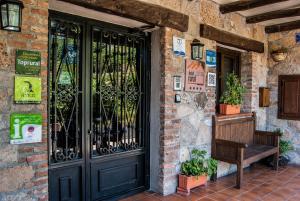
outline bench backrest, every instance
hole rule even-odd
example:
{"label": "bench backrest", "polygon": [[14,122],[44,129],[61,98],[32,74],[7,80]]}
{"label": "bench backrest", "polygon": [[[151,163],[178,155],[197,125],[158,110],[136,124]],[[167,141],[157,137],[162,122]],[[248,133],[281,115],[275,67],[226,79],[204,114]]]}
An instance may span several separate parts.
{"label": "bench backrest", "polygon": [[253,144],[254,140],[255,124],[255,113],[242,113],[244,114],[232,115],[219,115],[213,116],[213,128],[212,139],[214,143],[214,139],[220,139],[225,140],[242,143],[246,143],[249,145]]}

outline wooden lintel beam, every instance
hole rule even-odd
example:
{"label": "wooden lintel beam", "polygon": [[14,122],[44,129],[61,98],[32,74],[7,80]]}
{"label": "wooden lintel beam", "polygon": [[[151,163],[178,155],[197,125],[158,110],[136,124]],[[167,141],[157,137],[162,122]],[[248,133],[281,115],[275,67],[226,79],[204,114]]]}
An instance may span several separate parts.
{"label": "wooden lintel beam", "polygon": [[95,10],[128,18],[132,19],[152,25],[160,26],[164,27],[168,27],[184,32],[188,31],[189,16],[179,12],[169,9],[165,8],[161,6],[144,2],[137,0],[60,0],[84,7]]}
{"label": "wooden lintel beam", "polygon": [[289,0],[239,0],[241,1],[234,2],[227,4],[221,5],[220,8],[220,12],[224,14],[227,13],[239,11],[247,10],[259,7],[264,6],[271,4],[287,1]]}
{"label": "wooden lintel beam", "polygon": [[299,29],[300,27],[300,20],[296,20],[298,21],[295,21],[284,23],[268,26],[265,27],[266,34],[267,33],[274,33],[279,32],[288,31],[296,29]]}
{"label": "wooden lintel beam", "polygon": [[251,39],[246,38],[229,32],[224,31],[208,25],[202,24],[200,26],[200,35],[201,37],[216,41],[219,43],[229,46],[249,51],[255,51],[253,52],[263,53],[264,51],[264,43]]}
{"label": "wooden lintel beam", "polygon": [[247,23],[256,23],[269,20],[281,18],[292,17],[296,16],[300,16],[300,8],[294,8],[296,9],[280,10],[274,11],[261,14],[253,16],[247,17],[246,20]]}

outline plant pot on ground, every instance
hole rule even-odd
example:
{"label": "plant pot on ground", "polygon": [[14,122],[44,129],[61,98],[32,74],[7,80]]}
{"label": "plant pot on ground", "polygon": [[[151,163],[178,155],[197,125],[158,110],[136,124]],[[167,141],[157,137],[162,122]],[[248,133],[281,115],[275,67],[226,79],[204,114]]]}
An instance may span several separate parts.
{"label": "plant pot on ground", "polygon": [[244,87],[241,83],[237,75],[233,73],[231,73],[227,75],[226,80],[226,87],[220,99],[220,113],[226,115],[235,114],[239,114],[240,112],[240,106],[242,103],[242,96],[245,91]]}
{"label": "plant pot on ground", "polygon": [[206,152],[201,150],[193,149],[191,155],[191,159],[181,164],[181,174],[179,174],[179,180],[177,189],[177,193],[184,195],[188,195],[190,194],[190,190],[194,188],[199,186],[206,185],[208,176],[212,176],[210,175],[214,172],[214,168],[211,165],[210,158],[208,159],[205,158]]}

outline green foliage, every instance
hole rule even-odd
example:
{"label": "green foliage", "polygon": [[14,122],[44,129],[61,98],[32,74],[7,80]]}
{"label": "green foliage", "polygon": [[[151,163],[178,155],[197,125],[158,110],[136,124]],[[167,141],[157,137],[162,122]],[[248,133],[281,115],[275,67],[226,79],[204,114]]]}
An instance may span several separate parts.
{"label": "green foliage", "polygon": [[291,141],[286,140],[282,139],[283,135],[283,133],[280,129],[276,129],[275,132],[279,133],[280,135],[279,150],[281,155],[283,155],[287,153],[289,151],[293,150],[294,148]]}
{"label": "green foliage", "polygon": [[242,96],[245,91],[245,88],[241,83],[239,79],[236,74],[232,73],[231,73],[227,75],[226,80],[226,86],[225,90],[222,95],[220,99],[220,102],[225,104],[234,105],[240,105],[242,102]]}
{"label": "green foliage", "polygon": [[212,158],[209,158],[207,162],[208,164],[208,175],[210,176],[217,173],[218,161]]}
{"label": "green foliage", "polygon": [[217,161],[213,159],[209,158],[210,159],[206,159],[205,156],[207,152],[203,150],[201,150],[193,149],[191,155],[191,159],[181,164],[181,173],[187,176],[195,176],[206,175],[210,176],[217,171]]}

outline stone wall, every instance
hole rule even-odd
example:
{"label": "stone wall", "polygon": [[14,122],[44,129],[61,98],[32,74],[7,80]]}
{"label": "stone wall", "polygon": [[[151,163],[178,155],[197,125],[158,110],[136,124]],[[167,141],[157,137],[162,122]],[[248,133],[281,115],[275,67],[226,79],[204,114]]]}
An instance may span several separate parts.
{"label": "stone wall", "polygon": [[288,55],[286,60],[282,62],[274,62],[270,55],[269,60],[268,84],[271,90],[271,105],[268,110],[267,123],[269,130],[273,130],[279,127],[284,133],[284,138],[291,141],[293,143],[295,150],[290,152],[289,155],[291,159],[291,163],[300,164],[300,121],[285,120],[277,119],[278,103],[278,75],[291,74],[300,74],[300,44],[296,44],[295,34],[300,32],[300,29],[292,31],[277,33],[269,35],[269,51],[276,50],[283,47],[288,49]]}
{"label": "stone wall", "polygon": [[[184,33],[168,28],[161,28],[160,32],[161,44],[161,96],[160,117],[161,121],[160,142],[159,180],[158,191],[165,195],[175,192],[177,185],[177,175],[180,170],[180,163],[190,158],[190,151],[194,148],[207,150],[210,155],[211,143],[211,121],[212,117],[215,113],[215,108],[216,96],[214,87],[207,87],[206,92],[202,93],[195,93],[182,91],[178,92],[182,98],[182,102],[178,104],[174,103],[173,76],[178,75],[184,78],[185,66],[185,59],[190,57],[190,43],[196,38],[205,44],[205,49],[216,50],[218,44],[214,41],[199,37],[199,24],[204,23],[243,36],[261,41],[266,41],[263,27],[256,25],[249,25],[245,23],[245,18],[240,15],[235,13],[223,15],[219,11],[219,6],[215,2],[208,0],[198,0],[194,1],[178,0],[172,1],[166,0],[154,1],[142,0],[158,4],[183,13],[188,13],[190,17],[189,28],[188,32]],[[267,62],[267,53],[263,54],[249,52],[244,52],[242,56],[242,79],[247,88],[244,106],[243,104],[244,111],[257,111],[258,115],[259,128],[265,128],[266,113],[266,109],[258,107],[258,86],[266,86]],[[172,49],[172,36],[182,37],[186,39],[186,57],[174,56]],[[236,166],[225,163],[219,163],[218,175],[222,176],[234,171]],[[205,67],[206,72],[215,72],[217,69]]]}
{"label": "stone wall", "polygon": [[[48,0],[23,0],[24,5],[23,16],[22,32],[18,33],[4,31],[0,31],[0,114],[0,201],[25,201],[48,200],[48,165],[47,142],[47,132],[46,128],[47,122],[47,89],[46,85],[47,81],[47,63],[48,29]],[[42,69],[41,74],[43,86],[42,96],[43,100],[41,104],[22,104],[14,104],[13,100],[15,68],[15,55],[16,49],[33,50],[41,51],[42,57]],[[14,112],[23,113],[43,113],[43,132],[42,143],[38,143],[21,145],[13,145],[9,144],[9,132],[10,114]]]}

